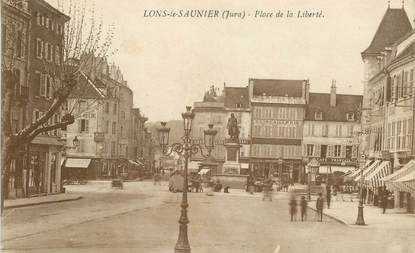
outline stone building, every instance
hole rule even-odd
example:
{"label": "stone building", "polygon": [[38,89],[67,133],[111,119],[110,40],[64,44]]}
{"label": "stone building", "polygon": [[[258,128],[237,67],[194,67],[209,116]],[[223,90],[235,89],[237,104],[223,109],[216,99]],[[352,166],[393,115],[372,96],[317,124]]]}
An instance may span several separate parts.
{"label": "stone building", "polygon": [[303,156],[308,158],[309,161],[316,159],[320,165],[317,176],[323,181],[327,181],[328,178],[334,178],[333,175],[341,176],[350,171],[354,171],[358,156],[358,142],[354,139],[357,137],[356,132],[359,132],[361,127],[359,111],[362,103],[362,95],[350,95],[336,94],[336,84],[334,80],[330,89],[330,93],[310,93],[305,115],[303,137]]}
{"label": "stone building", "polygon": [[[67,158],[64,165],[66,178],[83,176],[92,179],[97,178],[138,177],[143,164],[138,159],[144,156],[143,151],[145,146],[146,134],[144,123],[147,119],[140,112],[138,108],[133,108],[133,94],[117,66],[107,64],[104,59],[97,64],[102,66],[96,71],[85,71],[90,74],[82,73],[78,88],[69,97],[67,109],[77,111],[75,123],[67,127],[66,136],[67,147],[66,152]],[[75,169],[83,167],[88,173],[81,175]],[[76,148],[72,143],[75,138],[79,144]]]}
{"label": "stone building", "polygon": [[[237,119],[239,130],[239,141],[241,145],[240,152],[240,159],[241,169],[236,174],[247,175],[249,166],[250,142],[250,135],[251,121],[250,117],[251,111],[249,105],[249,95],[247,87],[228,87],[225,85],[221,93],[213,85],[205,95],[203,101],[194,103],[195,119],[194,117],[192,135],[195,142],[203,145],[203,136],[204,130],[208,129],[208,124],[213,124],[217,132],[215,139],[215,147],[211,154],[218,164],[216,170],[211,172],[213,174],[223,174],[222,167],[225,158],[225,150],[224,143],[228,137],[227,123],[232,113]],[[204,159],[200,156],[196,156],[191,164],[192,169],[196,169]]]}
{"label": "stone building", "polygon": [[269,79],[249,79],[249,95],[252,114],[251,119],[251,134],[252,138],[251,145],[250,161],[252,174],[257,177],[268,177],[274,174],[286,181],[297,182],[303,177],[302,152],[303,124],[305,107],[308,100],[309,86],[308,80],[291,80]]}
{"label": "stone building", "polygon": [[[29,29],[31,16],[28,7],[27,2],[21,2],[18,4],[12,1],[1,0],[1,22],[2,26],[1,30],[2,34],[1,36],[2,42],[1,46],[2,58],[2,71],[12,71],[17,81],[14,88],[14,100],[11,109],[11,117],[12,131],[15,133],[21,129],[29,122],[29,116],[30,110],[28,105],[29,99],[29,88],[28,73],[27,69],[29,64]],[[10,169],[8,187],[8,194],[7,198],[22,197],[26,191],[26,186],[27,176],[25,178],[27,165],[27,154],[23,147],[20,153],[14,158]],[[4,75],[2,75],[2,101],[4,101],[4,90],[5,80]],[[3,136],[4,132],[3,130],[1,139],[3,144]],[[3,102],[1,107],[4,108]]]}
{"label": "stone building", "polygon": [[414,184],[415,178],[409,173],[415,170],[414,163],[410,161],[415,158],[414,141],[414,123],[415,103],[414,99],[415,87],[414,80],[415,62],[414,58],[415,52],[415,33],[404,8],[394,9],[388,8],[368,48],[362,54],[366,73],[364,99],[366,107],[371,109],[367,114],[367,120],[365,125],[367,130],[368,156],[370,160],[382,164],[387,164],[390,168],[387,174],[376,177],[375,172],[381,169],[374,169],[373,175],[365,179],[369,186],[376,187],[386,185],[389,190],[393,192],[395,208],[406,208],[409,212],[414,212],[415,206],[415,188]]}

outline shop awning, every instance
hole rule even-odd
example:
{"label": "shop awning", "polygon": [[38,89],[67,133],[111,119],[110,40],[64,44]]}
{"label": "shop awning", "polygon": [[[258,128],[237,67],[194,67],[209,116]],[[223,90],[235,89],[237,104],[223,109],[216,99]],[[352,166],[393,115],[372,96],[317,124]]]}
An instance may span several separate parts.
{"label": "shop awning", "polygon": [[204,175],[210,171],[210,169],[201,169],[198,173],[198,174],[203,175]]}
{"label": "shop awning", "polygon": [[320,166],[319,169],[319,174],[331,174],[335,172],[341,172],[346,173],[354,170],[355,169],[354,167],[342,166]]}
{"label": "shop awning", "polygon": [[129,163],[136,166],[140,166],[141,165],[136,162],[132,160],[128,160]]}
{"label": "shop awning", "polygon": [[[353,178],[359,175],[361,171],[361,169],[359,168],[355,168],[353,172],[349,175],[347,176]],[[368,167],[373,160],[370,160],[366,162],[363,168],[364,169]]]}
{"label": "shop awning", "polygon": [[415,160],[411,160],[403,167],[392,174],[384,178],[383,180],[385,183],[388,190],[394,191],[398,191],[415,193]]}
{"label": "shop awning", "polygon": [[90,164],[91,160],[92,159],[71,158],[67,158],[66,162],[65,163],[65,167],[74,168],[88,168]]}
{"label": "shop awning", "polygon": [[241,168],[244,169],[249,169],[249,164],[247,163],[241,163]]}
{"label": "shop awning", "polygon": [[382,179],[387,176],[390,175],[391,171],[391,166],[389,161],[383,161],[380,165],[375,168],[376,169],[369,173],[368,174],[365,178],[365,183],[374,188],[381,186],[383,186],[383,182]]}
{"label": "shop awning", "polygon": [[[376,159],[373,163],[363,170],[363,177],[364,177],[375,170],[381,163],[383,161],[377,160]],[[355,181],[357,182],[358,181],[361,179],[361,174],[358,174],[354,180]]]}

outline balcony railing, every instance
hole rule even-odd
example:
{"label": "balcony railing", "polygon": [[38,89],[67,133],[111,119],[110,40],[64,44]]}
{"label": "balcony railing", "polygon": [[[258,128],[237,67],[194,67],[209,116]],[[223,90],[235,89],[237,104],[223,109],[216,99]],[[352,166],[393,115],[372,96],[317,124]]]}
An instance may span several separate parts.
{"label": "balcony railing", "polygon": [[105,139],[105,134],[102,132],[94,132],[94,141],[97,142],[103,142]]}

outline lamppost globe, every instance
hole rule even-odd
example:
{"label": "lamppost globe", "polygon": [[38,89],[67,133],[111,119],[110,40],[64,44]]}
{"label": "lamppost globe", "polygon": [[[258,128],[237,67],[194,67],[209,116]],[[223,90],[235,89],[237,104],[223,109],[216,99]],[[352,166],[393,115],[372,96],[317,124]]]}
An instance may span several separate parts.
{"label": "lamppost globe", "polygon": [[170,128],[166,126],[167,124],[167,122],[160,122],[161,125],[158,129],[157,127],[158,141],[162,149],[164,150],[165,148],[169,143],[169,138]]}
{"label": "lamppost globe", "polygon": [[208,124],[208,129],[206,130],[204,130],[204,144],[206,148],[211,149],[214,147],[214,139],[217,133],[217,130],[213,129],[214,124]]}

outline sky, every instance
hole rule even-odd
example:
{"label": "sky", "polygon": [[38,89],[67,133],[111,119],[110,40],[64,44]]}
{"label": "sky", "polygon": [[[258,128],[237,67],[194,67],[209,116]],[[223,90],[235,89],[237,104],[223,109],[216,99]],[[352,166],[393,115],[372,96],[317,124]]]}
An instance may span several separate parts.
{"label": "sky", "polygon": [[[205,91],[212,85],[222,88],[225,82],[227,86],[247,86],[249,78],[286,79],[310,79],[312,92],[329,92],[332,79],[337,80],[337,93],[350,94],[362,94],[363,66],[360,53],[368,47],[388,6],[388,0],[278,0],[253,0],[235,1],[223,0],[211,1],[157,0],[95,0],[95,11],[103,16],[104,23],[114,23],[116,31],[113,43],[119,52],[110,59],[121,68],[124,78],[134,93],[134,106],[139,107],[151,121],[179,119],[186,106],[202,99]],[[196,9],[240,12],[245,11],[245,19],[153,18],[144,17],[144,10],[171,10],[176,11]],[[322,11],[324,18],[252,18],[257,10],[266,12],[291,11],[296,15],[297,11]],[[415,18],[415,0],[405,0],[405,8],[411,21]],[[402,4],[401,0],[390,0],[391,8],[401,8]]]}

